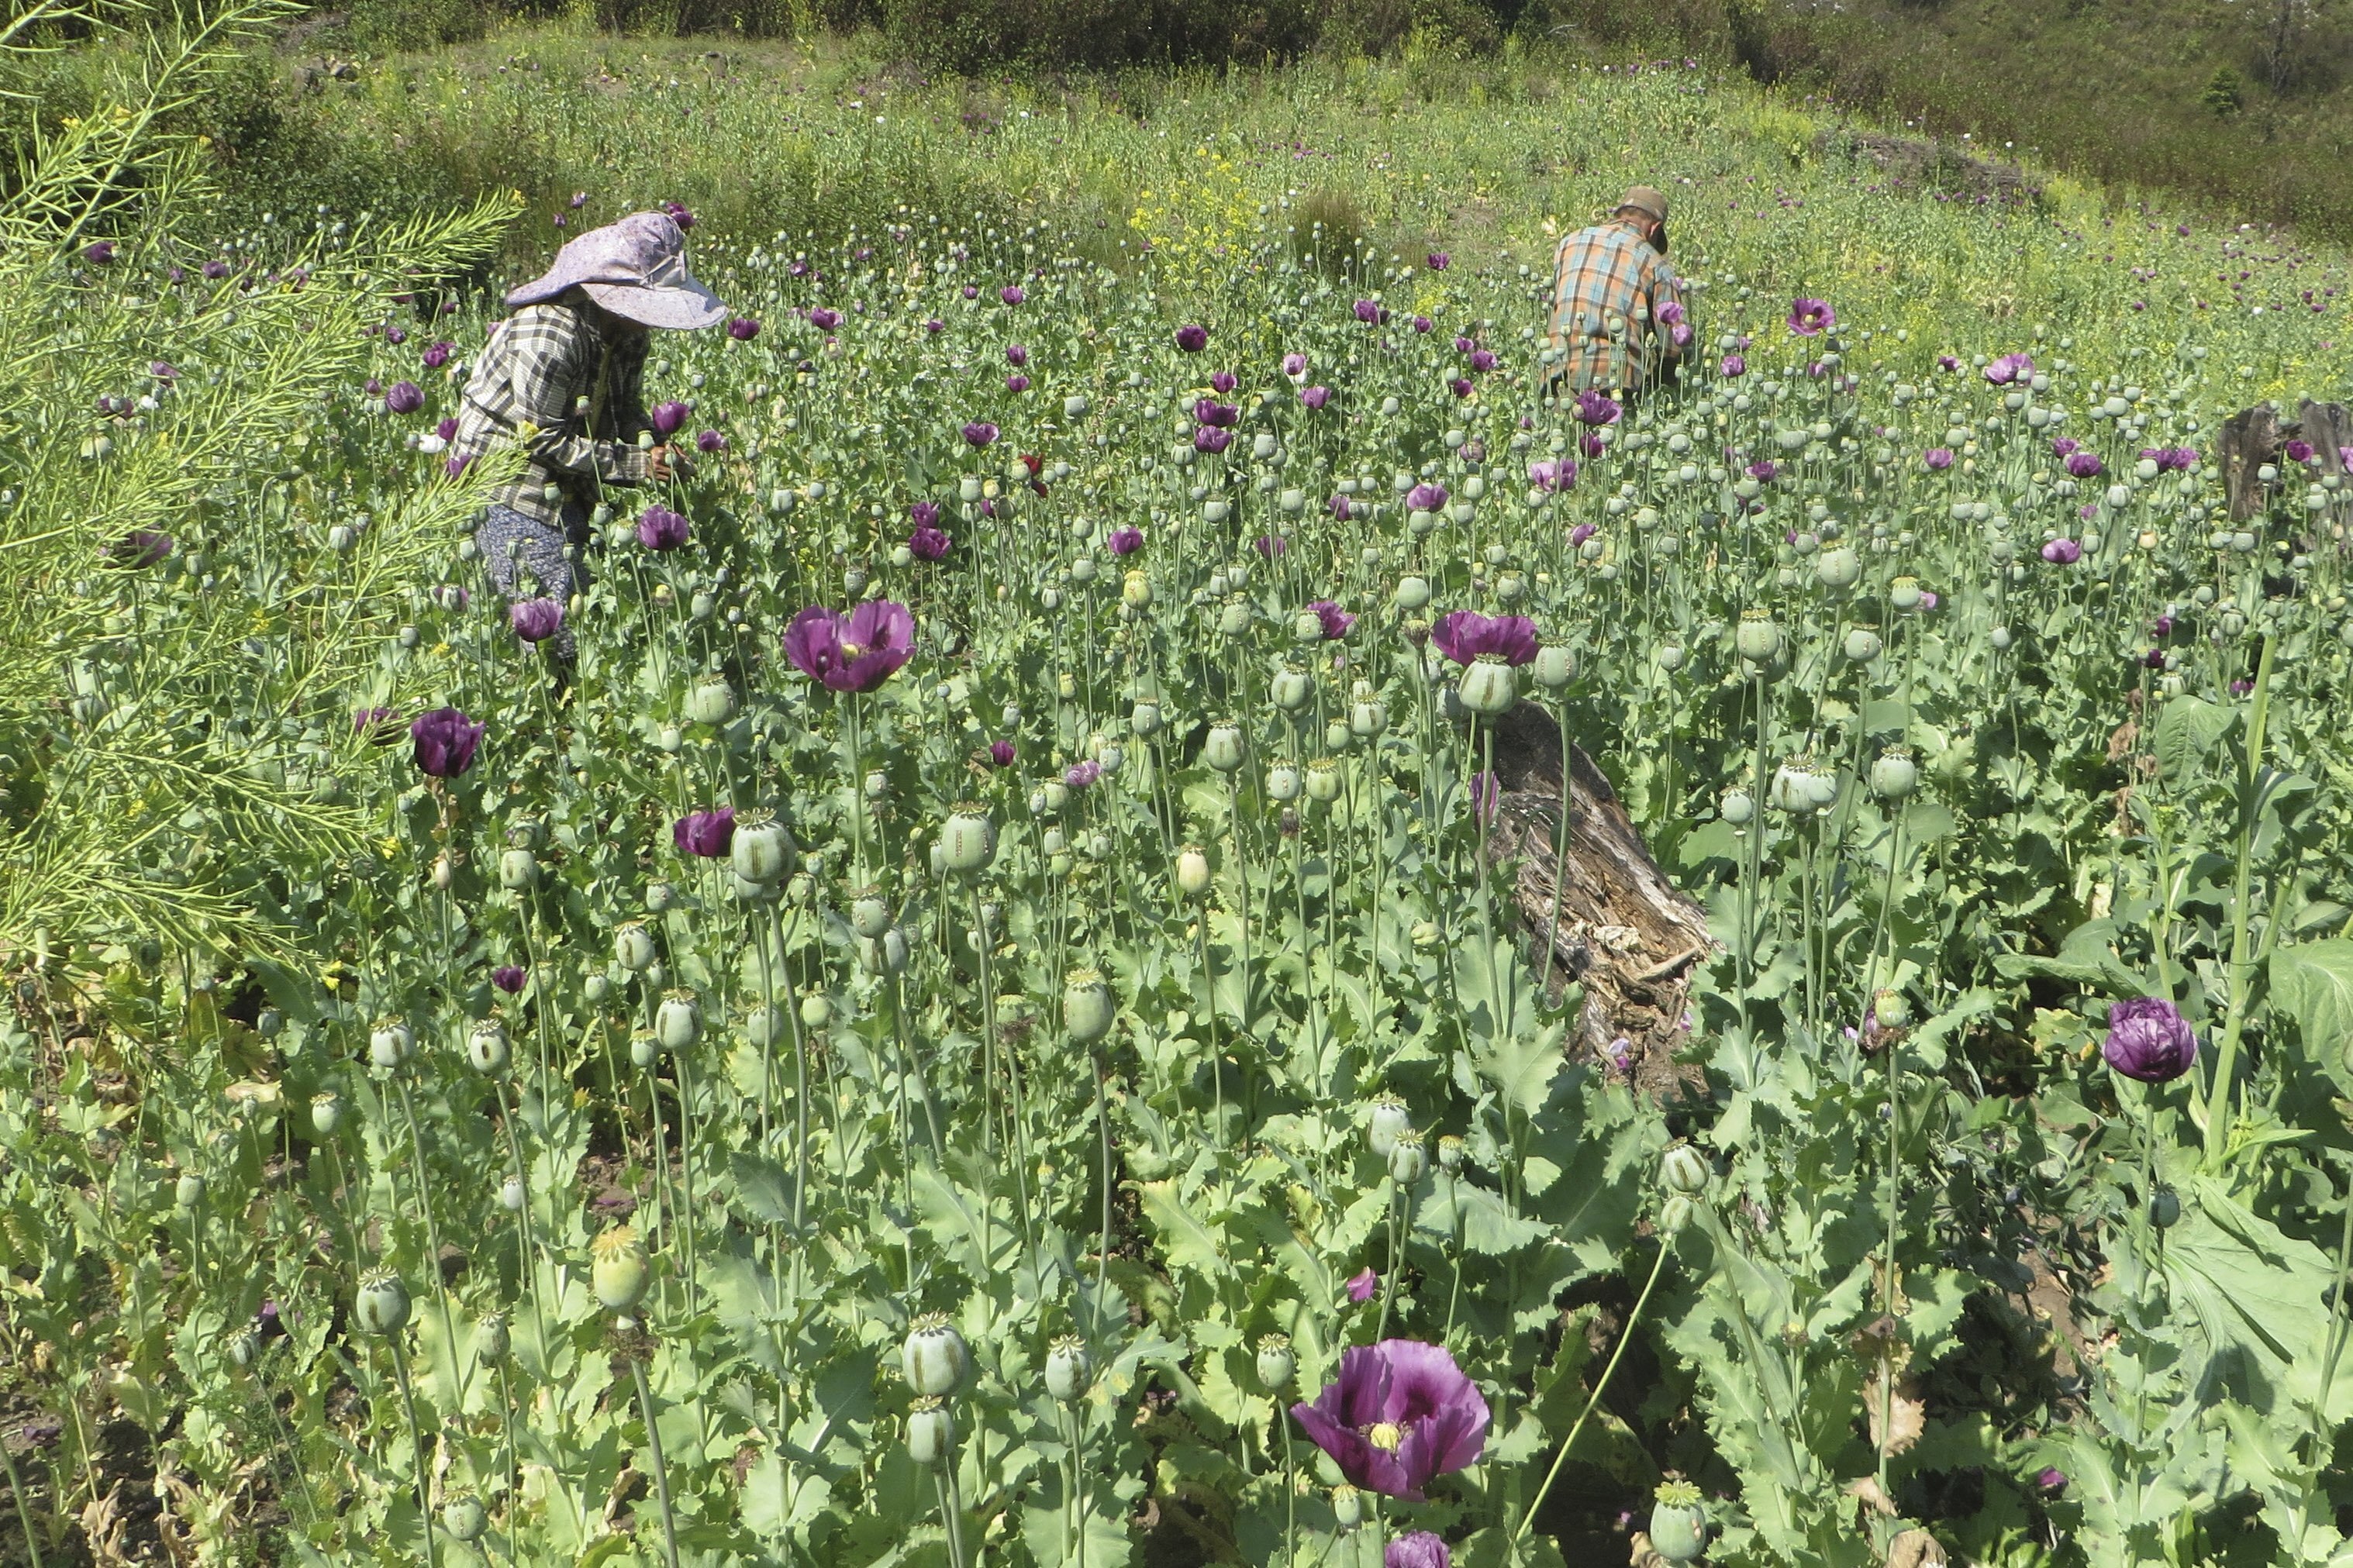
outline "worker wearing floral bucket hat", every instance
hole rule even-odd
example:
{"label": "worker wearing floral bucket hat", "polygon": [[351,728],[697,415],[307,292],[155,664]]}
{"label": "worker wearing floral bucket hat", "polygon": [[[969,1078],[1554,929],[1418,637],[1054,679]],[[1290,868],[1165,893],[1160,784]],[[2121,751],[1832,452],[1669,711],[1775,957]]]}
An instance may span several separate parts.
{"label": "worker wearing floral bucket hat", "polygon": [[1678,279],[1666,261],[1668,198],[1653,186],[1629,187],[1612,213],[1603,221],[1563,237],[1556,251],[1547,391],[1567,399],[1585,391],[1633,395],[1671,376],[1692,337]]}
{"label": "worker wearing floral bucket hat", "polygon": [[606,488],[667,480],[686,465],[660,429],[656,443],[640,445],[640,434],[659,429],[641,399],[649,329],[691,330],[711,326],[727,316],[722,302],[688,271],[681,223],[671,212],[641,212],[578,236],[564,246],[546,272],[506,296],[515,313],[498,325],[470,374],[450,444],[453,474],[493,448],[521,445],[526,457],[520,475],[497,486],[475,537],[493,581],[510,599],[542,601],[514,617],[518,628],[568,659],[573,637],[560,626],[572,597],[590,510]]}

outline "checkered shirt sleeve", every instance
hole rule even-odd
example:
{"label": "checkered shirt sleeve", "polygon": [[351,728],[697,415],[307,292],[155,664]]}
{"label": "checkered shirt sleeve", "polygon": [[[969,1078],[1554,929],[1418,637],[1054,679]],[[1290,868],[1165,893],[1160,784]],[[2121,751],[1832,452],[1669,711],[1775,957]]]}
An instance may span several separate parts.
{"label": "checkered shirt sleeve", "polygon": [[633,442],[615,438],[617,432],[646,427],[641,395],[645,341],[636,334],[607,345],[578,310],[553,303],[523,307],[496,330],[469,380],[452,447],[459,455],[473,458],[499,445],[522,441],[528,458],[520,479],[493,498],[532,516],[550,520],[560,509],[543,496],[548,485],[575,493],[592,491],[598,483],[631,486],[647,479],[647,454]]}

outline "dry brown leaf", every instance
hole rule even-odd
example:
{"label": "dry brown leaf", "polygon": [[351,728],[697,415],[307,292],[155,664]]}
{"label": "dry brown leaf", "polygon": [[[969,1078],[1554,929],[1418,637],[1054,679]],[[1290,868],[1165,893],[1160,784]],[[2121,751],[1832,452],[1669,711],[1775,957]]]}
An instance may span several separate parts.
{"label": "dry brown leaf", "polygon": [[1879,1486],[1874,1477],[1865,1476],[1848,1481],[1842,1489],[1871,1510],[1883,1516],[1893,1516],[1896,1510],[1894,1503]]}
{"label": "dry brown leaf", "polygon": [[[1916,1396],[1916,1388],[1899,1380],[1894,1390],[1892,1400],[1883,1399],[1881,1374],[1875,1373],[1863,1384],[1863,1394],[1874,1448],[1883,1447],[1888,1454],[1903,1454],[1919,1439],[1925,1428],[1925,1403]],[[1883,1415],[1887,1424],[1883,1431]]]}
{"label": "dry brown leaf", "polygon": [[1886,1568],[1943,1568],[1949,1562],[1946,1549],[1925,1530],[1915,1528],[1900,1532],[1891,1543],[1886,1560]]}

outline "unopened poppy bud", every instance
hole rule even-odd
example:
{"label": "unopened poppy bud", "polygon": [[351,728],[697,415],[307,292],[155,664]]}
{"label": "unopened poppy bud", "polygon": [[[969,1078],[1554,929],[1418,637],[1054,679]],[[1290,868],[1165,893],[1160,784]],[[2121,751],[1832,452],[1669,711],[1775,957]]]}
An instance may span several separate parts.
{"label": "unopened poppy bud", "polygon": [[822,1030],[829,1026],[832,1016],[832,1006],[829,997],[820,992],[805,997],[800,1003],[799,1012],[803,1026],[814,1030]]}
{"label": "unopened poppy bud", "polygon": [[1412,1129],[1411,1118],[1405,1101],[1394,1094],[1385,1092],[1374,1099],[1368,1121],[1367,1137],[1368,1147],[1376,1158],[1387,1163],[1399,1136]]}
{"label": "unopened poppy bud", "polygon": [[2160,1186],[2151,1194],[2147,1204],[2147,1214],[2150,1223],[2158,1230],[2169,1229],[2179,1221],[2181,1206],[2179,1193],[2170,1186]]}
{"label": "unopened poppy bud", "polygon": [[1116,1010],[1114,997],[1101,973],[1091,967],[1071,970],[1067,977],[1063,1001],[1063,1016],[1066,1028],[1074,1043],[1089,1046],[1103,1038],[1113,1026]]}
{"label": "unopened poppy bud", "polygon": [[437,857],[431,868],[431,879],[437,889],[448,891],[454,882],[455,869],[454,862],[448,852],[445,851]]}
{"label": "unopened poppy bud", "polygon": [[923,1468],[936,1468],[945,1464],[953,1453],[955,1439],[953,1415],[938,1396],[925,1395],[913,1401],[907,1421],[907,1447],[910,1458]]}
{"label": "unopened poppy bud", "polygon": [[507,1028],[501,1020],[494,1017],[478,1021],[468,1033],[468,1059],[476,1071],[494,1077],[505,1070],[512,1058]]}
{"label": "unopened poppy bud", "polygon": [[498,1198],[501,1207],[510,1213],[519,1213],[525,1205],[528,1196],[527,1186],[522,1175],[511,1173],[501,1179]]}
{"label": "unopened poppy bud", "polygon": [[960,802],[954,807],[944,825],[939,838],[944,868],[950,873],[970,875],[986,869],[992,862],[997,849],[997,829],[986,808],[975,802]]}
{"label": "unopened poppy bud", "polygon": [[1092,1382],[1092,1361],[1083,1339],[1072,1335],[1057,1338],[1050,1347],[1044,1369],[1044,1383],[1050,1395],[1062,1404],[1073,1403],[1084,1394]]}
{"label": "unopened poppy bud", "polygon": [[1188,899],[1198,899],[1208,891],[1212,879],[1211,868],[1205,851],[1198,847],[1187,846],[1181,849],[1176,858],[1175,876],[1179,892]]}
{"label": "unopened poppy bud", "polygon": [[691,990],[675,989],[665,994],[656,1016],[655,1032],[662,1047],[670,1051],[683,1050],[693,1045],[701,1034],[701,1018],[698,997]]}
{"label": "unopened poppy bud", "polygon": [[1261,1337],[1257,1347],[1256,1372],[1262,1387],[1269,1394],[1280,1394],[1289,1389],[1296,1374],[1296,1356],[1290,1337],[1280,1333],[1271,1333]]}
{"label": "unopened poppy bud", "polygon": [[654,939],[640,921],[629,921],[617,926],[614,935],[614,951],[616,961],[625,971],[640,973],[655,963],[658,955]]}
{"label": "unopened poppy bud", "polygon": [[230,1332],[224,1342],[224,1352],[230,1364],[241,1371],[249,1369],[259,1357],[262,1347],[259,1334],[250,1326],[243,1326]]}
{"label": "unopened poppy bud", "polygon": [[628,1314],[643,1300],[650,1286],[650,1260],[644,1242],[632,1226],[623,1224],[600,1233],[591,1243],[591,1287],[600,1305],[617,1314]]}
{"label": "unopened poppy bud", "polygon": [[961,1336],[945,1313],[934,1312],[916,1317],[902,1345],[902,1367],[909,1384],[918,1394],[944,1396],[954,1393],[963,1381],[968,1366],[968,1352]]}
{"label": "unopened poppy bud", "polygon": [[1663,1234],[1673,1235],[1684,1228],[1695,1215],[1696,1210],[1693,1198],[1674,1194],[1661,1207],[1659,1226]]}
{"label": "unopened poppy bud", "polygon": [[1679,1142],[1666,1150],[1661,1159],[1661,1181],[1670,1191],[1688,1196],[1700,1194],[1705,1191],[1712,1178],[1713,1172],[1707,1158],[1693,1145]]}
{"label": "unopened poppy bud", "polygon": [[354,1299],[353,1320],[355,1326],[364,1333],[386,1336],[399,1332],[406,1324],[410,1312],[410,1296],[403,1279],[391,1268],[379,1267],[367,1271],[361,1279]]}

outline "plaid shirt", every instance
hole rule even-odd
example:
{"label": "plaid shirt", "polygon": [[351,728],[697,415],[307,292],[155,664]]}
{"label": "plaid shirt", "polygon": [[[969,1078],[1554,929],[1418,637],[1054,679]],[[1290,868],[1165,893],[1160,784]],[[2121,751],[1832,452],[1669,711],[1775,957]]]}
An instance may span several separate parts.
{"label": "plaid shirt", "polygon": [[1549,328],[1551,345],[1567,353],[1552,372],[1564,392],[1593,388],[1632,391],[1642,385],[1660,363],[1679,353],[1669,334],[1652,331],[1662,305],[1682,306],[1678,282],[1662,255],[1643,239],[1638,219],[1618,218],[1565,236],[1556,250],[1553,304]]}
{"label": "plaid shirt", "polygon": [[568,501],[593,502],[602,484],[638,484],[647,479],[647,456],[633,437],[651,426],[640,398],[648,335],[635,331],[607,337],[585,311],[557,301],[523,306],[496,328],[467,383],[451,446],[452,456],[471,460],[498,445],[522,441],[529,457],[518,479],[495,489],[490,499],[537,521],[557,527]]}

